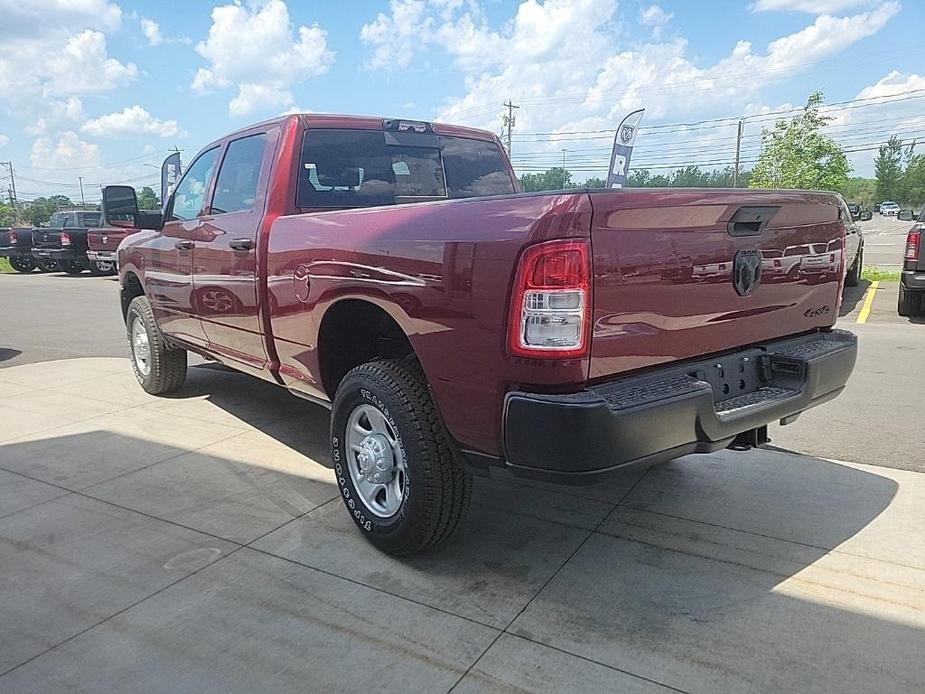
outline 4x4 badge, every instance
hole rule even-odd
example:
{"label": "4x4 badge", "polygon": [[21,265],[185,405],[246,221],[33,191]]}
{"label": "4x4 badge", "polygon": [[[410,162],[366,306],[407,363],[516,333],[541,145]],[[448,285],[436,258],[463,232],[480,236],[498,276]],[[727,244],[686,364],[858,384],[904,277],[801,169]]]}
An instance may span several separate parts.
{"label": "4x4 badge", "polygon": [[741,296],[748,296],[761,284],[761,257],[758,250],[741,250],[735,253],[732,278],[736,292]]}

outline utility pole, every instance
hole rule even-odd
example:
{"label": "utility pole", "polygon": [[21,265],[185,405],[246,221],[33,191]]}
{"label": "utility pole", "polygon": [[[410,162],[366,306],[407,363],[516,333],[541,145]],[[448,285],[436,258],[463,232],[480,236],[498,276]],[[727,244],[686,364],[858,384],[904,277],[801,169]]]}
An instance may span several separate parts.
{"label": "utility pole", "polygon": [[514,109],[519,109],[520,107],[512,104],[510,99],[502,105],[508,110],[507,114],[503,115],[502,118],[503,125],[506,129],[506,146],[509,156],[511,155],[512,147],[512,133],[515,123]]}
{"label": "utility pole", "polygon": [[562,167],[564,170],[567,169],[567,162],[566,158],[567,154],[567,149],[564,148],[560,151],[562,151]]}
{"label": "utility pole", "polygon": [[741,143],[744,129],[744,120],[739,120],[737,130],[736,148],[732,187],[736,188],[737,186],[740,162]]}
{"label": "utility pole", "polygon": [[82,182],[82,176],[78,176],[81,198],[81,206],[84,210],[86,206],[83,187]]}
{"label": "utility pole", "polygon": [[0,162],[0,166],[4,166],[9,169],[10,177],[10,201],[13,208],[14,216],[19,220],[19,212],[17,196],[15,184],[15,176],[12,161],[8,161],[6,162]]}

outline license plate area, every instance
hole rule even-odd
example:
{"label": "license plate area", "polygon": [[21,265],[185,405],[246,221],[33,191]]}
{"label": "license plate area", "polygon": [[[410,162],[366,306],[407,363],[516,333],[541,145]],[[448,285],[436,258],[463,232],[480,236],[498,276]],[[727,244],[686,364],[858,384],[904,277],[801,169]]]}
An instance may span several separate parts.
{"label": "license plate area", "polygon": [[752,393],[767,385],[771,377],[769,356],[761,350],[751,350],[748,352],[717,358],[706,364],[702,363],[690,375],[702,381],[709,383],[712,388],[714,402],[718,403],[728,399]]}

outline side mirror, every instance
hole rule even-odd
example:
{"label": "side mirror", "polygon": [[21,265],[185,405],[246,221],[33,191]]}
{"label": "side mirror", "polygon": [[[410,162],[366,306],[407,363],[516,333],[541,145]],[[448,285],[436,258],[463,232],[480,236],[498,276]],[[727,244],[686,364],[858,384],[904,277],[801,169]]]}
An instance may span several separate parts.
{"label": "side mirror", "polygon": [[102,209],[104,218],[107,224],[114,227],[148,229],[158,231],[163,228],[164,220],[162,213],[149,211],[139,212],[136,193],[133,187],[120,185],[105,186],[102,195]]}

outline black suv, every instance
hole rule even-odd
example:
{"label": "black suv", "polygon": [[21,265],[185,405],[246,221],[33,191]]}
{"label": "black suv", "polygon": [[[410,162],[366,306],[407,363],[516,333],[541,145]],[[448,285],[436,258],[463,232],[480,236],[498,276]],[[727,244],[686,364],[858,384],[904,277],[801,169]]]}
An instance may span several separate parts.
{"label": "black suv", "polygon": [[903,268],[901,273],[898,304],[898,312],[900,316],[913,316],[920,315],[923,311],[923,296],[925,296],[925,256],[921,253],[922,239],[925,234],[925,208],[923,210],[907,235],[904,257]]}

